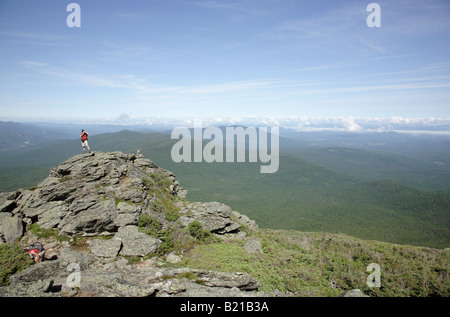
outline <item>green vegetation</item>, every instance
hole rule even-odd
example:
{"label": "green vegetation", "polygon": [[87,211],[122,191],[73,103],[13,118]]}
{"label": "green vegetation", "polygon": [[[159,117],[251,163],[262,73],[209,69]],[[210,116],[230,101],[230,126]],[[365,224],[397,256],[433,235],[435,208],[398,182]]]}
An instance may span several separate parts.
{"label": "green vegetation", "polygon": [[208,231],[203,229],[201,223],[198,221],[196,220],[189,224],[188,229],[189,232],[192,236],[201,241],[209,241],[211,238],[211,232]]}
{"label": "green vegetation", "polygon": [[0,244],[0,286],[4,286],[9,285],[10,281],[9,280],[10,276],[19,272],[23,270],[34,263],[30,258],[24,251],[21,245],[17,244]]}
{"label": "green vegetation", "polygon": [[260,174],[255,164],[228,164],[199,164],[179,163],[178,170],[172,169],[183,186],[189,189],[187,199],[191,201],[219,201],[252,218],[263,228],[295,230],[313,232],[345,233],[356,237],[396,243],[443,248],[450,246],[450,194],[439,194],[413,189],[392,181],[384,180],[362,182],[286,155],[280,155],[280,170],[274,174]]}
{"label": "green vegetation", "polygon": [[[360,289],[367,295],[378,297],[403,297],[450,296],[450,278],[447,271],[450,266],[450,251],[408,246],[395,245],[374,241],[365,241],[342,234],[314,233],[291,231],[261,230],[250,238],[260,240],[264,253],[248,254],[241,241],[230,241],[200,245],[186,254],[180,265],[191,267],[230,272],[244,272],[257,279],[262,285],[261,290],[289,292],[296,296],[337,296],[347,290]],[[367,266],[371,263],[378,263],[381,269],[381,287],[368,288],[367,279],[371,271],[367,271]]]}
{"label": "green vegetation", "polygon": [[201,224],[197,221],[192,222],[187,228],[182,227],[178,222],[172,222],[167,225],[165,229],[163,229],[163,224],[157,219],[147,214],[140,215],[138,222],[138,227],[140,231],[153,237],[160,239],[162,243],[158,250],[157,254],[162,255],[175,251],[179,252],[183,250],[187,250],[192,248],[200,243],[210,243],[214,241],[212,234],[209,231],[203,230]]}
{"label": "green vegetation", "polygon": [[178,228],[172,226],[168,226],[164,228],[163,223],[156,218],[151,215],[147,214],[142,214],[138,220],[138,227],[140,231],[153,237],[160,239],[162,243],[158,250],[158,254],[165,254],[169,252],[175,248],[174,233]]}
{"label": "green vegetation", "polygon": [[371,151],[346,147],[330,147],[320,148],[303,147],[286,149],[288,153],[294,157],[311,162],[320,167],[349,176],[362,182],[367,182],[384,179],[389,179],[407,186],[417,188],[425,191],[450,192],[450,183],[448,182],[449,170],[446,164],[437,164],[436,161],[441,161],[448,162],[448,154],[440,156],[434,159],[430,158],[422,159],[413,158],[406,155],[394,155],[390,153],[378,151]]}
{"label": "green vegetation", "polygon": [[[288,140],[281,138],[281,151],[279,171],[274,174],[259,174],[260,163],[174,163],[170,157],[171,149],[176,140],[170,140],[170,134],[123,132],[93,136],[90,140],[95,150],[108,151],[120,150],[127,153],[135,153],[137,148],[158,165],[173,172],[183,187],[188,189],[187,201],[219,201],[252,218],[263,228],[295,230],[313,232],[343,233],[365,239],[370,239],[394,243],[443,248],[450,247],[450,177],[447,140],[424,154],[421,150],[425,145],[415,146],[408,144],[414,139],[395,143],[395,149],[390,152],[373,150],[375,146],[359,149],[327,144],[320,148],[314,140]],[[39,146],[7,153],[0,157],[0,190],[8,190],[33,186],[46,177],[51,167],[80,152],[79,142],[74,140]],[[177,210],[160,175],[149,174],[145,181],[147,188],[157,196],[153,207],[170,219],[177,219]],[[364,143],[369,136],[364,135],[348,144]],[[394,136],[386,135],[382,141],[387,144]],[[378,135],[370,140],[373,144],[378,143]]]}
{"label": "green vegetation", "polygon": [[176,221],[180,217],[178,204],[183,202],[181,198],[173,195],[171,188],[172,182],[160,169],[147,172],[148,177],[142,178],[144,188],[154,199],[151,206],[152,212],[148,214],[142,214],[138,220],[138,227],[140,231],[153,237],[160,239],[162,243],[158,250],[158,255],[166,254],[174,250],[179,250],[183,248],[184,244],[192,243],[185,237],[187,234]]}
{"label": "green vegetation", "polygon": [[172,195],[170,187],[172,184],[171,180],[166,177],[164,173],[160,171],[148,173],[151,178],[144,177],[142,180],[146,189],[149,193],[155,197],[152,205],[152,209],[160,213],[164,213],[166,220],[171,221],[176,221],[179,217],[179,209],[175,205],[176,203],[181,201],[181,199]]}
{"label": "green vegetation", "polygon": [[140,231],[151,236],[152,236],[156,237],[158,232],[162,229],[162,225],[158,220],[147,214],[142,214],[144,215],[141,215],[138,221],[138,226],[140,229]]}
{"label": "green vegetation", "polygon": [[[187,229],[182,227],[177,221],[180,216],[179,211],[179,204],[183,204],[184,200],[177,196],[173,196],[170,189],[172,182],[160,171],[153,171],[147,174],[150,178],[145,177],[142,179],[146,190],[155,198],[152,204],[152,212],[148,214],[142,214],[138,220],[138,227],[140,231],[153,237],[160,239],[162,243],[158,250],[158,254],[167,254],[174,250],[178,251],[191,248],[195,243],[212,241],[212,236],[210,232],[203,230],[200,222],[195,221],[190,224]],[[163,214],[165,219],[160,219]]]}
{"label": "green vegetation", "polygon": [[71,238],[65,235],[59,235],[59,230],[55,228],[46,229],[42,228],[36,223],[28,225],[27,230],[34,234],[38,238],[46,238],[53,237],[57,239],[57,241],[67,241]]}

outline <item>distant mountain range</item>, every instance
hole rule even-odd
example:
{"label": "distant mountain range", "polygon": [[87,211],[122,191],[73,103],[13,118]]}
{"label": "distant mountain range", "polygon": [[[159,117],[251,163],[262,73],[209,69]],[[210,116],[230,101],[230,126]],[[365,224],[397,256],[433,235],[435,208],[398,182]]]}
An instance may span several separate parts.
{"label": "distant mountain range", "polygon": [[51,129],[36,125],[10,122],[0,122],[0,151],[9,150],[13,150],[28,147],[35,145],[53,141],[59,139],[70,138],[70,134],[61,133],[61,131],[55,131]]}
{"label": "distant mountain range", "polygon": [[[259,174],[259,163],[174,163],[170,156],[171,149],[177,140],[172,140],[167,126],[159,126],[159,132],[116,131],[123,126],[86,126],[90,134],[89,142],[93,150],[134,153],[138,150],[157,164],[175,173],[182,186],[188,190],[188,198],[192,201],[220,201],[256,220],[261,227],[276,229],[289,229],[302,231],[343,233],[366,239],[443,248],[450,246],[450,139],[447,135],[385,133],[333,132],[329,131],[297,132],[291,129],[280,129],[280,167],[278,172],[273,174]],[[24,146],[6,149],[0,152],[0,190],[6,191],[33,186],[47,176],[50,168],[82,151],[78,136],[82,126],[59,127],[58,139],[49,139]],[[39,129],[35,129],[35,135],[39,135]]]}

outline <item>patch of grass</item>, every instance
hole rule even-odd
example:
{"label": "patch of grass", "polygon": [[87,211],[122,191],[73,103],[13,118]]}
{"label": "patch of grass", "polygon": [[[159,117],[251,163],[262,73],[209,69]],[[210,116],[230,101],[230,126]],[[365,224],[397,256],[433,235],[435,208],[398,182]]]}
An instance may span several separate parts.
{"label": "patch of grass", "polygon": [[0,244],[0,286],[5,286],[9,285],[10,281],[9,280],[11,275],[15,274],[23,270],[28,267],[34,263],[24,251],[21,245],[17,244]]}
{"label": "patch of grass", "polygon": [[[180,264],[188,267],[229,272],[244,272],[257,279],[262,285],[261,290],[288,292],[295,296],[337,296],[348,290],[359,289],[368,295],[375,297],[410,297],[450,296],[450,278],[447,271],[450,266],[450,251],[419,247],[395,245],[376,241],[366,241],[340,234],[318,233],[310,233],[291,231],[261,230],[253,236],[260,241],[264,252],[257,254],[250,254],[244,249],[242,241],[224,242],[200,245],[186,254]],[[367,271],[367,266],[371,263],[378,263],[381,269],[381,288],[367,286],[367,278],[373,271]]]}
{"label": "patch of grass", "polygon": [[35,223],[28,225],[27,230],[28,231],[29,231],[35,235],[39,238],[46,238],[53,237],[55,238],[59,241],[69,241],[71,237],[64,235],[59,235],[59,230],[55,228],[45,229],[46,228],[42,228],[36,223]]}
{"label": "patch of grass", "polygon": [[131,265],[135,264],[140,262],[143,258],[139,256],[124,256],[124,258],[128,260],[128,264]]}
{"label": "patch of grass", "polygon": [[179,278],[185,278],[189,280],[194,280],[198,279],[198,276],[195,274],[191,272],[184,272],[179,275]]}
{"label": "patch of grass", "polygon": [[59,177],[59,182],[65,182],[71,179],[72,179],[72,177],[67,175],[65,176],[64,176],[60,178]]}

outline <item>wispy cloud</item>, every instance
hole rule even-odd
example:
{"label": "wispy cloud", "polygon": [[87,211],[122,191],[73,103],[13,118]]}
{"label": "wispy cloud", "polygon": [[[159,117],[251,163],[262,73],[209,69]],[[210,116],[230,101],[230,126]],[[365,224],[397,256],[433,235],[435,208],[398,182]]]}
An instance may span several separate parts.
{"label": "wispy cloud", "polygon": [[119,82],[99,76],[90,74],[85,74],[77,72],[67,69],[50,65],[47,63],[32,61],[22,61],[21,64],[26,67],[31,68],[35,71],[44,74],[53,76],[58,78],[62,78],[67,80],[73,83],[73,82],[88,86],[97,87],[120,88],[126,88],[127,86]]}
{"label": "wispy cloud", "polygon": [[139,22],[148,20],[149,19],[148,15],[142,13],[130,12],[121,12],[123,13],[116,14],[114,17],[122,20],[135,21]]}
{"label": "wispy cloud", "polygon": [[[169,85],[151,81],[133,74],[115,74],[107,77],[103,74],[71,70],[63,67],[57,67],[41,61],[22,61],[21,65],[42,74],[66,81],[70,85],[80,85],[91,87],[111,88],[122,89],[127,96],[131,97],[130,101],[136,103],[139,108],[149,104],[156,104],[168,106],[172,105],[182,107],[195,106],[195,108],[208,107],[213,104],[224,107],[228,104],[235,107],[239,104],[251,104],[253,108],[258,104],[266,104],[270,99],[279,102],[283,100],[290,102],[310,96],[321,95],[330,98],[335,95],[342,95],[347,96],[355,94],[373,93],[382,94],[397,92],[421,92],[434,89],[448,89],[450,85],[450,76],[421,76],[401,78],[396,79],[389,75],[389,80],[380,75],[380,78],[373,77],[357,82],[330,82],[272,79],[259,79],[234,81],[210,84],[182,85]],[[349,129],[359,130],[358,126],[349,121],[347,127]],[[317,65],[317,68],[339,67],[337,65],[324,65]]]}
{"label": "wispy cloud", "polygon": [[101,48],[97,56],[98,59],[109,62],[114,62],[126,60],[130,60],[134,59],[138,57],[147,56],[151,54],[156,55],[154,51],[150,46],[134,44],[123,42],[103,41]]}
{"label": "wispy cloud", "polygon": [[164,85],[150,82],[146,79],[130,74],[117,74],[112,78],[89,73],[77,72],[61,67],[57,67],[44,62],[32,61],[22,61],[20,64],[36,72],[64,79],[70,82],[94,87],[121,88],[127,89],[131,95],[160,99],[175,98],[182,100],[184,96],[210,97],[231,96],[236,93],[251,94],[263,93],[264,91],[289,88],[297,88],[311,85],[307,83],[283,80],[249,80],[200,85]]}
{"label": "wispy cloud", "polygon": [[337,54],[343,54],[348,57],[349,50],[356,55],[364,55],[367,57],[387,54],[390,52],[386,48],[386,43],[373,36],[367,38],[367,31],[366,18],[368,14],[366,11],[366,4],[359,3],[345,4],[340,7],[332,9],[325,9],[305,17],[287,20],[261,32],[258,36],[269,41],[290,41],[296,46],[301,46],[307,51],[319,52],[333,55],[335,59]]}
{"label": "wispy cloud", "polygon": [[308,94],[317,94],[340,93],[354,93],[377,92],[399,91],[414,90],[435,89],[442,88],[446,88],[450,87],[450,82],[427,83],[421,82],[423,83],[403,83],[387,85],[370,85],[356,86],[350,87],[346,86],[334,88],[329,88],[323,87],[301,90],[292,93],[295,94],[301,95]]}
{"label": "wispy cloud", "polygon": [[36,46],[49,47],[57,47],[69,45],[64,41],[64,37],[58,35],[52,34],[40,33],[22,32],[18,32],[0,31],[0,43],[4,42],[1,46],[7,50],[11,43],[18,43]]}
{"label": "wispy cloud", "polygon": [[338,63],[330,63],[312,66],[299,68],[297,69],[293,69],[293,71],[300,72],[318,71],[325,70],[335,69],[349,67],[349,66],[353,66],[356,64],[352,63],[346,63],[340,62]]}
{"label": "wispy cloud", "polygon": [[46,63],[31,61],[22,61],[21,64],[26,66],[35,67],[35,66],[40,67],[45,67],[49,65]]}
{"label": "wispy cloud", "polygon": [[412,36],[414,37],[426,35],[432,35],[438,32],[448,33],[448,29],[450,26],[450,16],[449,18],[450,3],[438,0],[421,1],[423,0],[400,0],[383,4],[382,15],[383,25],[392,35]]}
{"label": "wispy cloud", "polygon": [[347,36],[353,33],[366,22],[363,18],[365,6],[347,6],[349,5],[336,9],[323,11],[307,18],[286,21],[274,27],[272,30],[265,34],[266,35],[275,39],[280,38],[286,38],[309,39],[320,40],[326,38],[332,38],[337,35],[345,33]]}
{"label": "wispy cloud", "polygon": [[250,1],[251,3],[250,5],[248,1],[216,1],[213,0],[209,1],[197,2],[196,5],[206,8],[210,9],[223,10],[239,13],[252,16],[259,16],[259,17],[268,15],[269,13],[268,9],[263,9],[260,1]]}
{"label": "wispy cloud", "polygon": [[289,91],[309,86],[311,83],[306,83],[284,80],[260,80],[256,79],[254,80],[236,81],[213,84],[197,85],[163,85],[150,83],[143,80],[134,83],[130,88],[130,92],[142,101],[152,102],[165,100],[174,102],[175,104],[182,105],[206,106],[210,107],[213,104],[227,106],[222,102],[228,102],[229,107],[244,103],[266,102],[268,99],[273,98],[284,91]]}
{"label": "wispy cloud", "polygon": [[284,21],[261,32],[259,36],[267,40],[276,41],[290,41],[311,49],[319,49],[325,52],[334,52],[337,48],[348,55],[348,49],[355,52],[361,53],[367,58],[374,55],[381,56],[391,53],[399,45],[399,41],[405,41],[405,35],[409,41],[414,37],[433,36],[437,33],[446,34],[450,27],[450,5],[441,1],[430,0],[426,5],[422,0],[409,0],[405,1],[382,2],[381,7],[382,26],[377,30],[367,28],[366,19],[369,13],[365,10],[368,3],[355,2],[345,3],[338,8],[330,9],[325,8],[306,17]]}
{"label": "wispy cloud", "polygon": [[64,38],[60,37],[62,36],[51,34],[36,33],[22,32],[18,32],[0,31],[0,35],[2,35],[15,38],[24,38],[40,40],[47,41],[58,41]]}
{"label": "wispy cloud", "polygon": [[[439,76],[443,73],[447,74],[450,69],[450,63],[433,63],[435,64],[426,65],[418,68],[414,67],[408,70],[400,71],[382,72],[372,73],[363,75],[361,76],[369,78],[372,77],[377,77],[386,79],[387,78],[397,78],[401,76],[406,79],[411,79],[411,74],[422,75],[435,76]],[[446,78],[449,76],[445,75],[444,77]],[[442,76],[439,78],[443,78]]]}

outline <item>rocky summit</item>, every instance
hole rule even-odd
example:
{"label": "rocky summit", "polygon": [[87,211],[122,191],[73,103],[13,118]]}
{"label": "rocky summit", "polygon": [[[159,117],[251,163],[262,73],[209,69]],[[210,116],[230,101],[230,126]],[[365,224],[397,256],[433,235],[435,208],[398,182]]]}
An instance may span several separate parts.
{"label": "rocky summit", "polygon": [[[19,244],[25,248],[29,243],[37,241],[42,242],[46,250],[45,260],[32,265],[10,277],[9,285],[0,287],[0,296],[231,296],[260,296],[259,282],[243,273],[229,273],[187,268],[178,265],[185,249],[195,247],[195,241],[207,237],[218,239],[246,239],[246,232],[258,230],[257,224],[247,217],[218,202],[199,203],[186,201],[186,192],[180,185],[172,173],[158,166],[150,160],[134,154],[93,152],[72,157],[51,170],[49,176],[33,188],[0,194],[0,243]],[[253,245],[250,252],[260,252],[260,246]],[[42,232],[53,233],[46,236]]]}

